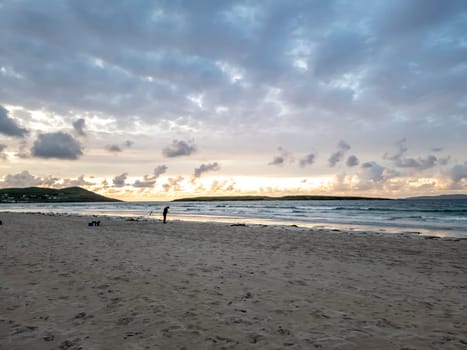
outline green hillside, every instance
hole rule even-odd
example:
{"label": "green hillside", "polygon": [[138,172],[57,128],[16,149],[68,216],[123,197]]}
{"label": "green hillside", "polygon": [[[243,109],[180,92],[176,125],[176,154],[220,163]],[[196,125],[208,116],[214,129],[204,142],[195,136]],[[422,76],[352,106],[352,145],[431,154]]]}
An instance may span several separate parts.
{"label": "green hillside", "polygon": [[119,202],[120,200],[106,197],[84,189],[79,187],[72,187],[61,189],[55,189],[35,187],[30,187],[28,188],[12,188],[0,189],[0,203],[37,203],[60,202]]}

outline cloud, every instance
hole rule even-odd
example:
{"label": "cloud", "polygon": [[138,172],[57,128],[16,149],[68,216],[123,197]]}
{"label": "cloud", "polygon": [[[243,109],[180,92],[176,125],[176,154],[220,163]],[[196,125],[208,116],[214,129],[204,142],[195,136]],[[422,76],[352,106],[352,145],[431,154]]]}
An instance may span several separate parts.
{"label": "cloud", "polygon": [[0,144],[0,159],[7,159],[7,155],[4,153],[3,152],[7,147],[6,145],[2,144]]}
{"label": "cloud", "polygon": [[183,178],[185,177],[179,176],[175,178],[168,178],[166,183],[162,185],[163,188],[165,192],[174,191],[174,192],[178,192],[182,190],[181,182],[185,179]]}
{"label": "cloud", "polygon": [[85,127],[85,119],[81,118],[72,122],[73,127],[76,133],[80,136],[86,136]]}
{"label": "cloud", "polygon": [[49,133],[39,134],[32,147],[31,152],[34,157],[45,158],[52,158],[74,160],[78,159],[83,154],[81,144],[69,134],[64,132],[55,132]]}
{"label": "cloud", "polygon": [[36,186],[41,185],[43,181],[40,177],[36,177],[32,175],[26,170],[21,172],[21,173],[6,175],[1,183],[1,187],[8,188],[19,188]]}
{"label": "cloud", "polygon": [[[247,149],[258,158],[279,139],[284,146],[303,151],[312,136],[323,149],[332,149],[327,155],[331,167],[345,165],[351,152],[331,148],[340,136],[366,152],[357,156],[366,160],[378,158],[386,144],[403,134],[416,144],[418,149],[431,149],[433,140],[441,142],[438,146],[450,151],[452,159],[464,159],[465,137],[467,133],[465,84],[467,80],[465,35],[467,7],[464,0],[430,0],[362,2],[344,1],[212,1],[194,4],[190,1],[120,2],[111,8],[103,1],[83,1],[67,2],[52,0],[48,6],[32,1],[3,1],[0,13],[0,47],[5,48],[0,56],[0,95],[3,106],[15,106],[8,115],[0,113],[0,132],[5,134],[5,120],[14,134],[24,137],[27,130],[56,131],[48,129],[70,125],[72,120],[86,119],[86,124],[74,126],[76,132],[90,132],[85,126],[91,122],[101,145],[114,144],[116,131],[122,137],[118,144],[124,151],[121,141],[135,137],[139,150],[161,148],[154,135],[162,132],[168,141],[163,153],[168,158],[194,154],[194,146],[181,140],[169,145],[174,138],[192,135],[217,152],[225,151],[231,139],[240,135],[237,154]],[[390,165],[406,169],[432,169],[443,165],[436,152],[404,156]],[[279,152],[270,165],[287,165],[287,159]],[[256,169],[259,175],[273,172],[267,161]],[[319,161],[312,160],[317,172],[324,172]],[[20,109],[30,113],[29,117],[19,116]],[[209,159],[222,159],[226,154],[216,155]],[[300,166],[311,165],[304,159]],[[8,150],[15,150],[15,145],[9,144]]]}
{"label": "cloud", "polygon": [[153,173],[155,178],[157,178],[161,175],[165,173],[167,173],[166,172],[168,168],[166,165],[160,165],[155,168],[154,169]]}
{"label": "cloud", "polygon": [[134,144],[134,142],[130,140],[125,140],[127,141],[123,142],[122,146],[121,146],[117,144],[110,144],[105,146],[106,150],[112,153],[116,153],[123,152],[123,147],[127,148],[131,148]]}
{"label": "cloud", "polygon": [[28,143],[23,138],[19,144],[18,151],[16,152],[16,156],[20,158],[26,159],[30,156],[28,148]]}
{"label": "cloud", "polygon": [[216,162],[212,162],[214,163],[205,164],[201,164],[199,168],[195,168],[193,177],[196,178],[198,178],[203,174],[207,172],[216,171],[220,170],[220,165]]}
{"label": "cloud", "polygon": [[380,165],[373,161],[369,161],[371,162],[367,162],[363,163],[361,167],[364,171],[365,176],[363,177],[367,180],[369,180],[377,182],[381,181],[385,178],[384,177],[383,175],[386,168]]}
{"label": "cloud", "polygon": [[196,151],[196,147],[191,140],[190,142],[189,142],[174,140],[171,145],[170,145],[165,148],[164,148],[162,152],[165,157],[172,158],[182,156],[186,156],[190,155]]}
{"label": "cloud", "polygon": [[62,187],[73,187],[77,186],[80,187],[84,187],[93,185],[93,183],[86,180],[84,175],[80,175],[78,178],[74,179],[64,179]]}
{"label": "cloud", "polygon": [[461,165],[459,164],[452,167],[449,172],[449,175],[451,179],[455,184],[459,183],[463,180],[467,180],[467,162],[465,162],[465,163]]}
{"label": "cloud", "polygon": [[351,147],[351,146],[346,143],[347,142],[341,140],[338,144],[338,151],[332,154],[328,160],[328,162],[330,167],[334,167],[337,163],[341,161],[345,154]]}
{"label": "cloud", "polygon": [[153,187],[156,183],[156,181],[160,176],[161,175],[167,171],[168,167],[165,165],[160,165],[153,169],[153,175],[145,175],[143,180],[136,180],[133,185],[133,187],[142,188],[146,188]]}
{"label": "cloud", "polygon": [[395,185],[396,181],[393,180],[398,177],[400,173],[381,165],[374,161],[370,161],[362,164],[357,174],[353,176],[344,177],[345,183],[341,183],[340,186],[345,185],[347,190],[357,190],[364,191],[371,190],[384,191],[385,193],[396,186],[400,186],[400,184]]}
{"label": "cloud", "polygon": [[268,163],[268,165],[283,166],[287,163],[292,163],[294,160],[292,154],[280,146],[278,149],[278,155],[274,156],[273,160],[272,161]]}
{"label": "cloud", "polygon": [[210,192],[231,192],[235,190],[235,186],[236,184],[234,180],[230,179],[231,180],[225,180],[221,181],[217,180],[213,180],[209,188]]}
{"label": "cloud", "polygon": [[126,185],[125,182],[128,176],[128,173],[123,173],[120,175],[116,176],[112,179],[112,183],[114,187],[123,187]]}
{"label": "cloud", "polygon": [[376,182],[380,182],[388,180],[394,177],[399,175],[398,172],[392,170],[380,165],[373,161],[369,161],[362,164],[361,166],[362,172],[360,175],[361,180],[366,181]]}
{"label": "cloud", "polygon": [[117,153],[122,152],[122,150],[120,146],[115,144],[111,144],[113,145],[108,145],[106,146],[106,150],[113,153]]}
{"label": "cloud", "polygon": [[60,188],[77,186],[84,187],[91,186],[94,184],[92,182],[86,181],[85,176],[81,175],[77,178],[60,178],[52,175],[48,175],[43,177],[35,176],[31,174],[26,170],[19,173],[6,175],[0,183],[0,187],[14,187],[19,188],[36,186],[40,186],[54,188]]}
{"label": "cloud", "polygon": [[359,164],[359,160],[358,159],[355,155],[352,155],[347,158],[346,165],[349,167],[354,167],[358,165]]}
{"label": "cloud", "polygon": [[451,159],[450,155],[445,157],[441,158],[438,158],[438,163],[441,165],[445,165],[449,164],[449,163]]}
{"label": "cloud", "polygon": [[[409,168],[414,169],[423,170],[435,167],[439,162],[438,158],[433,155],[429,155],[425,157],[419,157],[418,159],[406,157],[405,155],[409,148],[406,145],[406,139],[404,138],[397,143],[399,149],[393,156],[385,154],[384,158],[393,161],[395,166],[402,168]],[[445,164],[446,164],[448,160],[444,159],[440,161]]]}
{"label": "cloud", "polygon": [[308,165],[312,165],[314,162],[316,157],[315,154],[311,153],[307,155],[299,161],[300,167],[304,167]]}
{"label": "cloud", "polygon": [[144,176],[144,180],[136,180],[133,184],[132,186],[138,188],[149,188],[154,187],[155,183],[156,185],[156,180],[153,178],[149,176]]}
{"label": "cloud", "polygon": [[[462,68],[466,58],[463,40],[466,8],[462,1],[451,0],[447,5],[432,0],[427,3],[420,1],[392,1],[368,5],[352,2],[263,2],[255,4],[241,1],[209,2],[209,9],[198,4],[196,9],[188,2],[143,2],[137,5],[122,3],[109,10],[107,4],[84,1],[66,6],[59,2],[48,8],[29,2],[10,2],[3,5],[0,17],[1,45],[13,48],[3,53],[0,63],[2,80],[0,96],[9,101],[18,101],[20,105],[45,107],[59,111],[89,112],[96,115],[113,116],[121,121],[127,120],[129,115],[137,115],[138,122],[158,123],[168,121],[183,127],[195,119],[199,124],[227,129],[243,123],[245,116],[255,115],[254,124],[273,129],[279,126],[268,112],[275,102],[288,106],[294,103],[292,95],[281,94],[281,101],[268,101],[271,86],[311,96],[309,105],[281,116],[291,125],[305,126],[306,120],[312,125],[324,115],[332,122],[342,120],[343,114],[334,113],[336,105],[348,107],[344,116],[359,116],[365,101],[365,109],[381,111],[381,117],[400,111],[399,98],[423,105],[426,110],[434,103],[438,111],[446,110],[448,116],[463,106],[459,102],[466,71]],[[411,96],[428,97],[436,91],[433,86],[447,86],[447,93],[421,104]],[[229,118],[219,118],[215,109],[222,104],[229,110]],[[187,97],[203,95],[202,108]],[[416,119],[430,118],[421,110],[411,111]],[[299,88],[309,82],[314,90]],[[65,91],[53,87],[67,85]]]}
{"label": "cloud", "polygon": [[367,45],[365,36],[361,34],[347,30],[336,30],[329,33],[320,43],[316,50],[316,56],[314,59],[314,69],[316,76],[323,77],[337,76],[349,71],[356,70],[368,61],[371,48]]}
{"label": "cloud", "polygon": [[15,120],[10,117],[9,118],[9,113],[4,107],[0,105],[0,133],[9,136],[20,137],[24,137],[28,134],[27,130],[18,126]]}
{"label": "cloud", "polygon": [[398,35],[415,35],[427,28],[435,28],[444,22],[451,20],[457,15],[465,12],[465,3],[461,0],[454,0],[444,4],[436,0],[417,0],[408,2],[399,0],[390,3],[386,3],[381,9],[381,16],[376,24],[376,28],[381,30],[386,36],[390,37]]}

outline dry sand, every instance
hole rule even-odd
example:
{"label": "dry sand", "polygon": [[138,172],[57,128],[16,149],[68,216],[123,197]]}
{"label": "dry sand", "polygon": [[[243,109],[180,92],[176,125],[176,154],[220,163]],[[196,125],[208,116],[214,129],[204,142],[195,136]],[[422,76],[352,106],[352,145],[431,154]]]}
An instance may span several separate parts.
{"label": "dry sand", "polygon": [[240,226],[212,223],[127,221],[123,219],[100,218],[101,227],[87,227],[87,217],[1,213],[0,240],[0,349],[308,349],[467,349],[467,240],[428,239],[370,234],[353,234],[286,227]]}

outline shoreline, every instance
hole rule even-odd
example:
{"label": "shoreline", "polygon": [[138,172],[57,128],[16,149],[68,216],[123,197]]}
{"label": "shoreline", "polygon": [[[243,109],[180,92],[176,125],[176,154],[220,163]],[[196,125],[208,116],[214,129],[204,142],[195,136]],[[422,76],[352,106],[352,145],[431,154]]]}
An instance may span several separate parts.
{"label": "shoreline", "polygon": [[189,202],[145,202],[123,203],[71,203],[67,205],[45,204],[30,204],[11,206],[0,206],[0,211],[69,213],[85,215],[99,215],[129,217],[144,217],[159,218],[165,206],[170,205],[168,219],[187,221],[237,223],[275,225],[295,225],[312,229],[324,229],[359,232],[369,231],[393,234],[414,234],[429,237],[434,236],[438,237],[467,238],[467,202],[461,200],[454,204],[441,199],[436,205],[432,205],[430,201],[414,201],[415,205],[410,201],[363,201],[266,201],[272,204],[266,204],[261,201],[235,202],[211,202],[207,203]]}
{"label": "shoreline", "polygon": [[70,215],[2,213],[0,231],[0,347],[12,350],[29,349],[195,349],[348,349],[376,348],[386,350],[406,348],[429,349],[461,349],[467,345],[467,270],[467,240],[411,239],[402,236],[311,230],[294,227],[262,226],[172,221],[164,225],[157,221],[139,221],[105,217],[99,227],[87,227],[90,217]]}
{"label": "shoreline", "polygon": [[[247,218],[228,216],[188,215],[169,214],[167,222],[174,222],[226,224],[239,224],[253,226],[293,227],[305,230],[320,231],[344,232],[359,235],[369,234],[421,238],[430,239],[461,240],[467,239],[467,232],[452,230],[441,229],[437,230],[432,228],[392,226],[382,225],[356,224],[343,224],[327,222],[305,222],[297,220],[284,221],[271,219]],[[101,213],[93,214],[77,213],[54,211],[0,211],[0,217],[3,213],[10,214],[45,215],[54,216],[72,216],[94,218],[124,219],[138,221],[162,222],[162,219],[155,216],[141,215],[136,215],[132,212],[122,213]]]}

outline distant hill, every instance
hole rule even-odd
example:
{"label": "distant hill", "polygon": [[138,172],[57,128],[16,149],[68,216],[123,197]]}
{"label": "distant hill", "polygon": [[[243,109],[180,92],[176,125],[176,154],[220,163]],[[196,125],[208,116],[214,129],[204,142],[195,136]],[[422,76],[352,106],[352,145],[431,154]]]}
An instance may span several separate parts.
{"label": "distant hill", "polygon": [[174,202],[201,201],[258,201],[281,200],[343,200],[390,200],[386,198],[357,197],[353,196],[341,196],[301,195],[290,195],[288,196],[277,197],[263,196],[207,196],[203,197],[183,198],[174,200]]}
{"label": "distant hill", "polygon": [[79,187],[72,187],[60,189],[55,189],[35,187],[30,187],[28,188],[12,188],[0,189],[0,203],[38,203],[61,202],[120,202],[120,200],[106,197],[84,189]]}
{"label": "distant hill", "polygon": [[452,195],[448,195],[428,196],[423,196],[411,197],[405,199],[412,200],[440,200],[438,199],[445,200],[467,200],[467,195],[463,194],[450,194]]}

